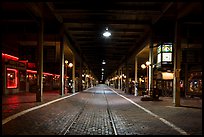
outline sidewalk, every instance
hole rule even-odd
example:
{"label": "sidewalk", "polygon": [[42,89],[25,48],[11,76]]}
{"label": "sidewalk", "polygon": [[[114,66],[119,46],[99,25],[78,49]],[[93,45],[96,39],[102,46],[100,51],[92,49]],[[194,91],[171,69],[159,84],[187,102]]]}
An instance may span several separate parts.
{"label": "sidewalk", "polygon": [[[193,108],[202,109],[202,99],[198,97],[191,98],[189,97],[180,97],[180,107]],[[164,97],[160,96],[159,99],[160,105],[170,106],[174,106],[173,101],[173,97]],[[150,102],[150,101],[143,101],[139,100],[144,96],[135,96],[131,94],[125,93],[125,91],[122,91],[118,89],[112,88],[120,94],[125,95],[131,98],[131,99],[136,98],[137,98],[136,100],[140,102]],[[151,102],[155,102],[156,101],[152,101]]]}
{"label": "sidewalk", "polygon": [[[16,94],[12,95],[6,95],[2,96],[2,119],[3,119],[10,116],[22,111],[33,107],[36,106],[43,104],[48,102],[62,97],[59,93],[59,90],[54,90],[56,91],[44,91],[43,94],[43,101],[41,102],[36,102],[36,93],[26,92]],[[71,94],[73,93],[65,93],[64,96],[66,96]]]}

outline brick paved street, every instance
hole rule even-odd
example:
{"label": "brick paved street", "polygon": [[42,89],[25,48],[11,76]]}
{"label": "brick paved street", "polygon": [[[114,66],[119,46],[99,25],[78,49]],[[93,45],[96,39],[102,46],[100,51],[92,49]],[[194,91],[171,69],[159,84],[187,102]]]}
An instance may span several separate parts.
{"label": "brick paved street", "polygon": [[[97,86],[76,94],[72,96],[66,95],[68,97],[50,104],[28,112],[11,120],[6,123],[2,124],[2,135],[58,135],[62,134],[69,135],[112,135],[116,134],[121,135],[180,135],[184,134],[197,135],[202,135],[202,100],[191,100],[192,106],[200,106],[198,107],[174,107],[171,98],[161,98],[161,101],[140,101],[141,96],[136,97],[132,95],[126,94],[122,91],[114,89],[111,89],[105,85],[99,85]],[[189,105],[185,99],[182,103]],[[4,119],[9,117],[8,113],[6,117],[3,113]],[[114,123],[116,131],[115,132],[112,123]],[[53,100],[60,97],[52,97]]]}

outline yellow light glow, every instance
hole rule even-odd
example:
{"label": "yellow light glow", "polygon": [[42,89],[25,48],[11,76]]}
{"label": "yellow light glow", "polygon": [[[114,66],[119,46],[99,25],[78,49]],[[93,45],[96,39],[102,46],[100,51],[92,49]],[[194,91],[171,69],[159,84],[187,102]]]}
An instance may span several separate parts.
{"label": "yellow light glow", "polygon": [[151,64],[148,60],[146,63],[147,67],[148,66]]}
{"label": "yellow light glow", "polygon": [[73,63],[69,63],[69,65],[68,65],[70,68],[73,67]]}
{"label": "yellow light glow", "polygon": [[162,75],[162,79],[166,80],[170,80],[173,79],[173,73],[165,72],[163,72]]}
{"label": "yellow light glow", "polygon": [[145,69],[146,67],[144,63],[143,65],[142,63],[141,68]]}

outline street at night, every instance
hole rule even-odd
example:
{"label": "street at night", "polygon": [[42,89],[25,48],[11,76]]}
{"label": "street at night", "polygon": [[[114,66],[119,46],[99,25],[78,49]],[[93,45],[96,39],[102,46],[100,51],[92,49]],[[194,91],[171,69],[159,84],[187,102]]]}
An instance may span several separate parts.
{"label": "street at night", "polygon": [[21,1],[1,1],[1,20],[2,76],[1,88],[2,96],[2,135],[202,135],[202,95],[203,41],[203,5],[201,1],[170,1],[112,0],[59,0],[43,2]]}
{"label": "street at night", "polygon": [[49,103],[43,107],[36,108],[24,114],[22,114],[2,125],[3,135],[75,135],[187,135],[185,134],[194,135],[202,135],[202,108],[194,108],[193,105],[198,105],[199,102],[193,102],[197,104],[190,103],[191,108],[186,106],[180,107],[176,107],[172,106],[172,98],[162,98],[158,101],[141,101],[140,97],[136,97],[126,94],[119,90],[110,88],[105,85],[98,85],[95,87],[91,88],[79,93],[67,95],[64,99],[51,103]]}

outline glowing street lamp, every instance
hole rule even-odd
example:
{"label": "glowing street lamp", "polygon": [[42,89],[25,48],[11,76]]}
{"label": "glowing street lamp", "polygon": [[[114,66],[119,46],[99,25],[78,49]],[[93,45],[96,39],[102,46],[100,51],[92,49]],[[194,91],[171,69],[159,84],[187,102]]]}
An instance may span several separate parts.
{"label": "glowing street lamp", "polygon": [[146,63],[147,67],[151,64],[148,60]]}
{"label": "glowing street lamp", "polygon": [[66,77],[67,75],[67,70],[68,60],[65,60],[65,62],[66,66],[65,64],[66,70]]}
{"label": "glowing street lamp", "polygon": [[144,65],[143,63],[141,66],[142,69],[145,69],[146,67],[145,63]]}
{"label": "glowing street lamp", "polygon": [[66,67],[65,74],[65,84],[64,84],[66,91],[67,89],[67,79],[68,81],[67,77],[68,79],[67,70],[68,64],[68,60],[65,60],[65,69]]}
{"label": "glowing street lamp", "polygon": [[[149,79],[149,72],[148,74],[150,64],[151,64],[148,60],[146,63],[141,65],[142,70],[143,69],[147,68],[147,91],[149,95],[149,81],[148,83]],[[146,64],[146,65],[145,66],[145,64]]]}
{"label": "glowing street lamp", "polygon": [[71,69],[73,67],[73,63],[69,63],[68,67],[69,66]]}
{"label": "glowing street lamp", "polygon": [[[67,76],[67,79],[66,79],[68,83],[67,83],[68,85],[67,86],[68,86],[68,90],[70,92],[72,91],[72,80],[69,81],[68,79],[69,77]],[[66,69],[67,69],[67,67],[72,68],[73,67],[73,63],[70,62],[69,64],[68,61],[65,62],[66,63]],[[66,71],[68,71],[66,70]],[[70,75],[71,76],[71,74]]]}
{"label": "glowing street lamp", "polygon": [[68,64],[68,60],[65,60],[65,64]]}

